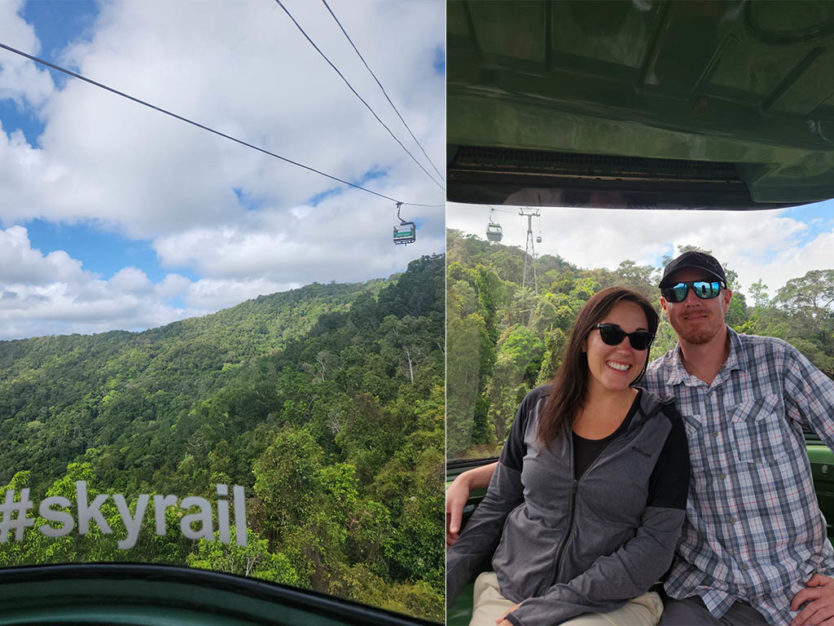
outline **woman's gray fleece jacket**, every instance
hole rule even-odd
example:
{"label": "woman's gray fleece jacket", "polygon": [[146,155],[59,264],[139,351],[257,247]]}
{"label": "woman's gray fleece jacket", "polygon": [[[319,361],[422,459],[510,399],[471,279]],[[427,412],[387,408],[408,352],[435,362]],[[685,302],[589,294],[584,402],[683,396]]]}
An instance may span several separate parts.
{"label": "woman's gray fleece jacket", "polygon": [[520,406],[487,493],[456,542],[447,552],[447,602],[451,604],[462,586],[487,565],[486,559],[492,554],[492,567],[497,575],[502,596],[522,605],[506,618],[516,626],[539,626],[557,624],[584,613],[609,612],[647,591],[670,566],[684,519],[689,479],[689,458],[685,432],[680,415],[672,403],[663,403],[655,396],[641,389],[624,433],[612,440],[580,478],[574,481],[573,448],[570,429],[543,449],[537,440],[538,414],[551,388],[545,385],[530,392]]}

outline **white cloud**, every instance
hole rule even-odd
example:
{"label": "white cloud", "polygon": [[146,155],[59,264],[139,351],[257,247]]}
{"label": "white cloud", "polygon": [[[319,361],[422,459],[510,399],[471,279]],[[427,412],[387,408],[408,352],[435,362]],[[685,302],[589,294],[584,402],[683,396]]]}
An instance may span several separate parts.
{"label": "white cloud", "polygon": [[116,273],[109,281],[109,286],[115,290],[138,294],[147,293],[152,291],[153,286],[145,273],[137,268],[127,267]]}
{"label": "white cloud", "polygon": [[276,283],[265,279],[240,281],[230,280],[210,280],[202,279],[190,285],[184,297],[187,304],[194,310],[215,310],[231,306],[245,300],[254,298],[260,295],[265,295],[302,286],[296,283]]}
{"label": "white cloud", "polygon": [[[407,201],[440,203],[443,195],[391,139],[300,34],[277,4],[253,0],[230,3],[218,0],[201,5],[199,12],[191,3],[160,3],[151,12],[143,5],[129,0],[104,4],[91,37],[65,51],[63,62],[78,68],[86,76],[301,163],[355,182],[370,170],[384,170],[385,178],[366,184],[389,195],[394,181]],[[103,219],[133,236],[153,237],[236,222],[243,215],[234,188],[261,203],[291,206],[338,184],[287,163],[253,151],[79,81],[72,80],[47,103],[42,152],[16,145],[16,160],[22,164],[37,156],[37,170],[50,169],[50,177],[24,172],[4,186],[10,201],[0,208],[4,220],[38,217],[66,220]],[[443,80],[430,66],[445,38],[441,2],[403,3],[393,9],[384,1],[369,1],[334,4],[334,9],[414,130],[442,167],[444,133]],[[369,76],[322,5],[304,2],[289,2],[290,10],[415,155],[420,155]],[[16,195],[31,201],[14,203]]]}
{"label": "white cloud", "polygon": [[4,231],[0,229],[0,285],[12,285],[19,284],[42,285],[55,281],[78,282],[84,278],[80,263],[72,259],[64,251],[54,251],[45,256],[39,251],[31,248],[26,229],[22,227],[12,227]]}
{"label": "white cloud", "polygon": [[181,276],[169,275],[157,286],[152,285],[143,271],[134,268],[123,268],[107,282],[83,269],[80,261],[59,250],[45,255],[32,248],[25,228],[17,226],[0,231],[0,339],[4,339],[46,334],[99,332],[116,328],[133,330],[162,325],[189,316],[204,314],[214,309],[199,306],[199,299],[195,299],[197,305],[186,309],[165,304],[165,299],[187,294],[197,287]]}
{"label": "white cloud", "polygon": [[[442,194],[383,130],[301,35],[277,4],[251,0],[230,3],[217,0],[196,11],[190,3],[161,3],[150,12],[140,3],[128,1],[104,5],[93,38],[69,49],[64,56],[84,75],[293,160],[353,182],[372,170],[384,170],[385,178],[367,183],[389,196],[392,181],[403,188],[404,200],[433,203],[442,201]],[[244,212],[233,191],[237,188],[257,202],[291,206],[339,184],[188,125],[73,79],[46,106],[46,128],[41,140],[48,164],[61,173],[36,206],[28,205],[29,214],[61,219],[102,219],[133,236],[153,237],[237,222]],[[443,78],[432,71],[433,51],[444,43],[442,3],[400,3],[394,11],[383,1],[333,5],[349,32],[438,163],[441,159],[444,135]],[[287,4],[298,20],[399,136],[408,137],[322,4],[293,2]],[[420,150],[408,139],[409,149],[417,156]]]}
{"label": "white cloud", "polygon": [[[34,62],[5,50],[0,50],[0,99],[11,98],[19,107],[28,104],[38,109],[54,91],[54,85],[48,72],[36,66]],[[33,28],[18,15],[24,0],[6,0],[0,3],[0,41],[27,54],[38,54],[40,46]]]}
{"label": "white cloud", "polygon": [[[45,131],[33,144],[7,124],[0,135],[0,236],[17,245],[2,248],[0,272],[0,307],[7,337],[53,332],[146,327],[231,305],[247,298],[317,281],[362,281],[404,270],[407,260],[444,249],[443,194],[388,135],[307,42],[277,4],[258,0],[155,3],[153,11],[132,0],[102,3],[95,23],[55,58],[57,62],[105,84],[293,160],[356,183],[372,171],[376,176],[360,184],[392,198],[441,207],[403,207],[403,216],[418,222],[418,244],[395,248],[390,239],[396,211],[393,201],[360,192],[176,120],[72,78],[56,90],[48,72],[7,52],[0,55],[0,98],[11,98],[40,118]],[[331,6],[437,165],[443,168],[445,135],[444,78],[432,67],[445,40],[444,8],[440,0],[408,3],[331,1]],[[80,261],[58,251],[46,255],[32,249],[20,225],[36,218],[49,222],[96,224],[128,237],[150,241],[170,275],[155,284],[144,267],[116,268],[108,281],[84,271]],[[426,163],[323,5],[297,0],[285,3],[302,26],[420,161]],[[33,53],[40,49],[34,29],[17,15],[21,2],[0,3],[0,38]]]}
{"label": "white cloud", "polygon": [[[785,215],[785,210],[751,211],[657,211],[635,210],[568,209],[544,207],[540,209],[541,244],[536,244],[536,253],[557,255],[583,268],[615,268],[626,258],[642,265],[659,265],[663,255],[673,255],[680,245],[693,245],[710,250],[724,265],[738,272],[742,293],[760,278],[773,294],[790,279],[801,276],[811,269],[827,269],[832,267],[830,251],[834,241],[834,231],[824,231],[806,243],[809,227],[805,222]],[[476,205],[448,204],[447,226],[484,237],[490,208]],[[525,247],[527,220],[519,217],[517,207],[497,207],[493,218],[502,224],[505,244]],[[539,222],[534,218],[534,235],[539,235]]]}
{"label": "white cloud", "polygon": [[[409,207],[403,207],[402,216],[425,215],[418,226],[417,243],[404,248],[392,244],[393,225],[397,222],[395,208],[388,203],[378,201],[362,202],[358,192],[352,191],[323,201],[316,207],[305,206],[284,210],[276,208],[248,214],[237,224],[218,229],[201,228],[157,239],[155,247],[163,264],[168,267],[186,266],[195,268],[202,275],[213,278],[240,280],[261,277],[281,283],[305,284],[311,282],[351,282],[386,276],[404,268],[404,260],[443,249],[444,212],[442,208],[409,212]],[[361,203],[362,210],[353,209],[353,203]]]}
{"label": "white cloud", "polygon": [[[204,265],[206,274],[216,276],[192,281],[177,273],[170,273],[154,284],[142,270],[132,267],[122,268],[107,281],[83,269],[81,261],[60,250],[45,255],[32,247],[25,228],[16,225],[0,232],[0,340],[46,334],[91,333],[115,329],[139,330],[213,312],[255,297],[300,287],[313,275],[321,282],[328,282],[341,273],[339,280],[350,281],[366,280],[369,276],[384,277],[404,266],[415,252],[392,246],[380,246],[383,252],[359,273],[355,268],[354,256],[369,255],[360,240],[348,247],[343,241],[351,235],[340,230],[344,226],[334,221],[334,237],[328,241],[327,233],[309,250],[299,243],[289,242],[285,250],[268,236],[258,236],[255,231],[258,221],[247,231],[224,231],[219,235],[211,231],[202,239],[200,235],[179,237],[172,245],[179,245],[194,257],[191,262]],[[375,226],[390,238],[387,220]],[[440,242],[429,239],[423,246],[437,246]],[[212,260],[219,252],[227,263]],[[329,262],[322,262],[317,255],[329,255]],[[275,269],[253,271],[264,265]],[[268,214],[265,223],[278,216]],[[304,280],[294,280],[293,275],[304,276]],[[192,243],[185,249],[185,241]]]}

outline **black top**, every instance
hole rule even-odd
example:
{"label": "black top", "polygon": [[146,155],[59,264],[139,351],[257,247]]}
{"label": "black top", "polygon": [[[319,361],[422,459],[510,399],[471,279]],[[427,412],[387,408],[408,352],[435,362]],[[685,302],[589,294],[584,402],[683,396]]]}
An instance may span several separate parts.
{"label": "black top", "polygon": [[639,407],[641,390],[639,390],[626,416],[618,428],[612,433],[604,438],[596,440],[588,439],[580,436],[572,431],[572,438],[574,458],[574,478],[578,480],[586,470],[594,461],[610,442],[617,438],[620,434],[626,430],[631,419],[634,414]]}

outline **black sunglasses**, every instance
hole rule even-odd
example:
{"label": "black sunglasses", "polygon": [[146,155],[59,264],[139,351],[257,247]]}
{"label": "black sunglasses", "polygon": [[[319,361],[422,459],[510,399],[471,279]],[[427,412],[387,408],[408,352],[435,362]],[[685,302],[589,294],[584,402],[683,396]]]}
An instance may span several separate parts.
{"label": "black sunglasses", "polygon": [[661,289],[662,296],[669,302],[674,303],[678,303],[683,302],[686,298],[690,287],[699,299],[712,299],[718,296],[722,288],[727,286],[720,281],[688,281],[686,282],[680,282],[670,287]]}
{"label": "black sunglasses", "polygon": [[593,326],[593,329],[598,329],[602,340],[605,344],[614,346],[620,344],[624,338],[628,337],[630,344],[633,349],[641,351],[647,349],[650,345],[654,337],[649,331],[643,330],[638,330],[627,334],[623,329],[616,324],[608,323],[600,323]]}

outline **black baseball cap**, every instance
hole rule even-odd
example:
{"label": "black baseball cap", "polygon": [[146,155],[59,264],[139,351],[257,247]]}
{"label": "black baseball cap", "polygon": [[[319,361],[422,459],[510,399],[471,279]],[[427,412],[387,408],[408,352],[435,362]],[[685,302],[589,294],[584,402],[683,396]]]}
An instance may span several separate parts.
{"label": "black baseball cap", "polygon": [[726,278],[725,273],[720,263],[713,257],[705,253],[694,251],[688,251],[683,253],[674,259],[665,266],[662,279],[659,285],[660,288],[665,288],[673,285],[671,277],[676,271],[684,269],[698,269],[721,281],[726,285]]}

